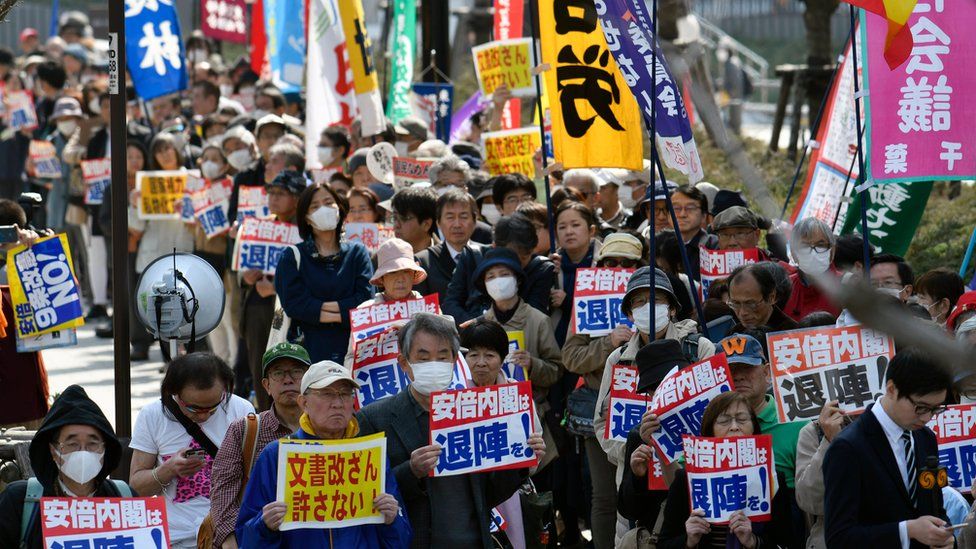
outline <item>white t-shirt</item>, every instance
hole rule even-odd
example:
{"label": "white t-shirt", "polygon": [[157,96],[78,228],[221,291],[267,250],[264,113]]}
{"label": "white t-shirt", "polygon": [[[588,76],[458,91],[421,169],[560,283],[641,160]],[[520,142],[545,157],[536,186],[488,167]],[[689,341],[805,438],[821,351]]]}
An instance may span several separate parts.
{"label": "white t-shirt", "polygon": [[[193,477],[176,479],[165,491],[171,543],[195,539],[199,526],[210,509],[209,496],[212,458],[206,456],[207,465]],[[185,428],[168,413],[164,413],[161,401],[157,400],[142,408],[138,415],[130,445],[132,449],[157,455],[157,466],[184,448],[200,448],[199,444],[186,432]],[[220,408],[204,423],[200,424],[203,431],[215,444],[220,445],[230,424],[235,420],[255,411],[253,406],[245,399],[232,395],[228,403]]]}

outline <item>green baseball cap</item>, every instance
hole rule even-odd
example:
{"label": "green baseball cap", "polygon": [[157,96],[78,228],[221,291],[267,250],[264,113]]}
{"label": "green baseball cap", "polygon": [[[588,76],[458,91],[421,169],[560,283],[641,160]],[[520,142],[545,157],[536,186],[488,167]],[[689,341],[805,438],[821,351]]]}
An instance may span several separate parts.
{"label": "green baseball cap", "polygon": [[275,345],[267,350],[264,354],[262,360],[262,377],[266,376],[268,368],[276,361],[283,358],[288,358],[293,359],[301,363],[307,367],[311,364],[308,352],[300,345],[284,342]]}

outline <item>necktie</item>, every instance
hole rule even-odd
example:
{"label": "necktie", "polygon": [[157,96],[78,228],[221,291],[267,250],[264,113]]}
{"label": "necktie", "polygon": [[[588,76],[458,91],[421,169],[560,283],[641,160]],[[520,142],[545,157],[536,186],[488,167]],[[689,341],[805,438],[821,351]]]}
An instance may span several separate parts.
{"label": "necktie", "polygon": [[917,483],[917,474],[911,434],[909,430],[904,430],[901,439],[904,444],[904,452],[908,482],[908,491],[910,498],[913,503],[916,501]]}

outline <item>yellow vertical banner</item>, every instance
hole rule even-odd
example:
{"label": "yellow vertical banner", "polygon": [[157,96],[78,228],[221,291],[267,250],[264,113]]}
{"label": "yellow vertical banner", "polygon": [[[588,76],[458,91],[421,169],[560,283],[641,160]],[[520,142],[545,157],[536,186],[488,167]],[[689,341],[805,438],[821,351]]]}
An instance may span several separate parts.
{"label": "yellow vertical banner", "polygon": [[366,28],[361,0],[336,0],[344,34],[345,41],[353,76],[353,83],[361,119],[361,131],[364,136],[371,136],[382,132],[385,128],[386,123],[373,60],[373,45]]}
{"label": "yellow vertical banner", "polygon": [[542,59],[548,67],[544,74],[551,108],[552,135],[555,160],[566,169],[584,167],[615,167],[641,171],[643,164],[641,117],[637,103],[621,74],[600,27],[594,0],[538,0]]}

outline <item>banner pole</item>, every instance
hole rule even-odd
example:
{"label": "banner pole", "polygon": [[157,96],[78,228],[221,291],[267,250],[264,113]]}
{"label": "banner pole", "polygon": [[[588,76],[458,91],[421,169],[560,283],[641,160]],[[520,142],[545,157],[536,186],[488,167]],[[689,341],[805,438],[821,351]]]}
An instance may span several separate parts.
{"label": "banner pole", "polygon": [[[870,258],[871,254],[870,233],[867,217],[869,194],[863,186],[867,177],[863,156],[863,149],[864,137],[862,133],[860,98],[860,88],[858,75],[857,46],[856,40],[852,40],[853,83],[854,87],[855,115],[856,130],[858,137],[858,144],[856,153],[859,172],[857,180],[859,184],[861,223],[861,228],[863,243],[863,261],[865,277],[870,278]],[[852,3],[850,7],[850,23],[852,34],[856,24],[857,12]]]}
{"label": "banner pole", "polygon": [[849,186],[854,168],[857,164],[857,157],[856,155],[851,159],[851,164],[847,173],[844,184],[844,189],[838,202],[837,208],[834,215],[831,227],[832,231],[836,230],[836,224],[839,219],[839,215],[844,203],[845,199],[847,199],[847,190]]}
{"label": "banner pole", "polygon": [[[649,253],[648,264],[651,270],[653,280],[656,268],[656,199],[655,166],[659,164],[656,145],[656,122],[657,96],[656,90],[657,56],[657,32],[658,0],[652,0],[652,30],[653,34],[651,46],[652,58],[652,66],[650,88],[653,106],[650,110],[649,139],[651,150],[651,172],[647,195],[649,202],[648,212],[649,242]],[[663,168],[660,171],[660,180],[662,192],[668,201],[668,190]],[[657,328],[655,315],[651,314],[650,335],[651,340],[656,339]],[[653,285],[650,297],[650,303],[656,303],[656,292]],[[677,235],[681,235],[677,225],[673,225]]]}
{"label": "banner pole", "polygon": [[[551,198],[550,180],[548,170],[548,161],[545,149],[545,124],[544,113],[541,101],[542,94],[540,76],[538,69],[534,77],[536,92],[536,104],[538,112],[541,138],[541,157],[543,169],[545,200],[547,210],[550,245],[550,255],[555,253],[556,240],[554,226],[555,221]],[[538,7],[538,0],[530,0],[529,15],[531,30],[533,63],[535,67],[539,67],[539,54],[537,50],[539,43],[539,32],[536,15]]]}
{"label": "banner pole", "polygon": [[965,273],[972,258],[974,251],[976,248],[976,228],[974,228],[962,263],[959,272],[960,277],[965,278]]}

